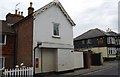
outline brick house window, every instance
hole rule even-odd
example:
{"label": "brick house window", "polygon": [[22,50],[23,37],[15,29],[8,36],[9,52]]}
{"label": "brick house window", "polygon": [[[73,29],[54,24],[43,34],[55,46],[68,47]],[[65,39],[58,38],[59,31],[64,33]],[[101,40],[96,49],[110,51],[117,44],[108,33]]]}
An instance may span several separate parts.
{"label": "brick house window", "polygon": [[0,45],[6,45],[6,35],[2,34],[0,34]]}
{"label": "brick house window", "polygon": [[1,70],[4,66],[5,68],[5,58],[4,57],[0,57],[0,68]]}

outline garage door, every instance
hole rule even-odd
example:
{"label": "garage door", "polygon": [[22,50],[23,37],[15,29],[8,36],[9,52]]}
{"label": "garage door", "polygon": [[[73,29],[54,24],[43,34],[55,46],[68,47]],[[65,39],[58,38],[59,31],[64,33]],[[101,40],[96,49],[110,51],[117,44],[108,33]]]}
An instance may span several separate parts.
{"label": "garage door", "polygon": [[42,66],[41,64],[42,68],[42,72],[51,72],[56,71],[56,65],[57,59],[56,61],[57,55],[57,49],[53,49],[46,48],[42,49]]}

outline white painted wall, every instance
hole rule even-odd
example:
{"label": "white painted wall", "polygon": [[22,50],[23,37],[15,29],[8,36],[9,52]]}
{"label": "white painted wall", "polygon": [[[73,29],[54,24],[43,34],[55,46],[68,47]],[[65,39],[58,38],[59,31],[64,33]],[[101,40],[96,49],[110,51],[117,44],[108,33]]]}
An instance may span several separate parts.
{"label": "white painted wall", "polygon": [[[34,38],[33,36],[34,46],[38,41],[41,42],[46,42],[55,43],[66,44],[73,45],[73,27],[66,18],[61,11],[57,6],[53,5],[53,6],[42,13],[41,13],[36,16],[35,15],[34,24],[34,34],[33,32],[34,36],[33,34]],[[60,38],[55,38],[51,37],[53,36],[53,22],[61,24],[60,25]]]}
{"label": "white painted wall", "polygon": [[58,57],[58,65],[57,63],[58,66],[57,71],[63,71],[70,70],[74,69],[74,53],[70,51],[74,51],[70,49],[58,49],[58,55],[57,53]]}
{"label": "white painted wall", "polygon": [[93,51],[93,53],[102,53],[100,54],[104,57],[108,57],[107,47],[93,47],[95,48],[84,49],[84,51],[88,51],[89,50]]}
{"label": "white painted wall", "polygon": [[[73,51],[74,46],[73,45],[73,27],[58,7],[55,6],[57,5],[54,5],[45,11],[41,13],[36,16],[35,17],[34,21],[33,36],[33,49],[36,45],[37,47],[37,42],[42,42],[42,45],[38,46],[44,48],[49,48],[49,49],[50,50],[44,50],[45,52],[42,51],[43,52],[42,54],[43,58],[42,56],[43,63],[42,61],[43,64],[41,66],[42,66],[42,70],[41,72],[41,67],[38,67],[40,68],[36,69],[36,73],[46,72],[50,72],[55,70],[58,71],[62,71],[74,69],[74,56],[73,52],[70,51]],[[53,22],[61,24],[59,25],[60,29],[60,31],[59,35],[60,33],[60,38],[53,38]],[[38,50],[35,55],[35,56],[40,58],[41,59],[40,55],[41,53],[41,50]],[[50,49],[50,48],[54,48],[58,48],[58,49],[56,53],[53,53]],[[50,62],[54,64],[52,64],[48,63]],[[53,60],[55,59],[57,59],[57,60]],[[55,64],[56,62],[56,66]],[[54,59],[53,58],[54,56]],[[56,57],[58,58],[55,58]],[[49,59],[51,60],[48,60]]]}
{"label": "white painted wall", "polygon": [[108,57],[107,48],[108,47],[98,47],[90,49],[95,53],[101,53],[102,57]]}
{"label": "white painted wall", "polygon": [[75,69],[79,68],[83,68],[84,66],[83,56],[83,52],[74,52],[74,67]]}
{"label": "white painted wall", "polygon": [[41,73],[41,49],[36,49],[35,54],[35,59],[38,58],[39,58],[39,68],[36,68],[35,66],[35,73]]}

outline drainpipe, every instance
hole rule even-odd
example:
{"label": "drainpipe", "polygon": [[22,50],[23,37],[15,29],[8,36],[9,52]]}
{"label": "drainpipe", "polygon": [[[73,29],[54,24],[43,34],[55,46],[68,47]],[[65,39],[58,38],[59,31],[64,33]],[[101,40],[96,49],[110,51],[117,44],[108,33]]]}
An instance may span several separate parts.
{"label": "drainpipe", "polygon": [[43,67],[42,61],[43,63],[42,58],[42,46],[41,49],[41,74],[43,70],[42,65]]}
{"label": "drainpipe", "polygon": [[16,58],[16,47],[17,49],[16,44],[16,34],[15,32],[14,39],[14,67],[15,69],[16,61],[17,61]]}
{"label": "drainpipe", "polygon": [[35,50],[40,47],[38,46],[43,44],[40,42],[38,42],[36,47],[34,47],[34,53],[33,51],[34,55],[33,58],[34,56],[34,66],[33,69],[34,67],[33,72],[34,76],[35,74]]}

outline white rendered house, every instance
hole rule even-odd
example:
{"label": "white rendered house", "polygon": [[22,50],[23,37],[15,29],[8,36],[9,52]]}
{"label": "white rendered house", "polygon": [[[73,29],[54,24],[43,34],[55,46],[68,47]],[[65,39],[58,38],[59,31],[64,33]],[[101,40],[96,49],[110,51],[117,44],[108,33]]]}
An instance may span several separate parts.
{"label": "white rendered house", "polygon": [[35,56],[35,60],[34,58],[35,64],[35,73],[39,73],[54,72],[58,72],[62,71],[73,70],[74,68],[74,55],[73,50],[74,52],[73,39],[73,26],[75,26],[75,24],[64,9],[59,1],[55,0],[51,2],[43,7],[39,9],[35,12],[34,13],[34,19],[33,24],[34,22],[33,35],[33,48],[37,46],[38,43],[39,45],[36,49],[34,54]]}

